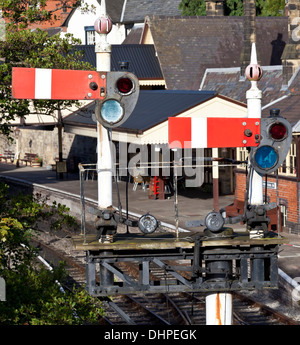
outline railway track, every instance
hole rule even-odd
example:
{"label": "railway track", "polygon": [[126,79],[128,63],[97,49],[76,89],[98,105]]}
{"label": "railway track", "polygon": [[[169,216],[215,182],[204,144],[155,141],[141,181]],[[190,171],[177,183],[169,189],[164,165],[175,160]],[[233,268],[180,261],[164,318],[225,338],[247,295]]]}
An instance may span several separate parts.
{"label": "railway track", "polygon": [[[105,311],[105,317],[100,322],[101,324],[118,325],[156,325],[160,326],[177,325],[205,325],[206,321],[205,308],[205,295],[200,293],[180,293],[118,295],[111,298],[101,298]],[[237,325],[299,325],[300,323],[294,320],[239,293],[233,293],[233,322]],[[41,240],[35,240],[35,246],[40,249],[40,255],[53,265],[57,265],[59,261],[64,261],[69,275],[66,284],[70,289],[75,283],[75,286],[82,286],[85,282],[85,266],[84,261],[85,257],[83,253],[67,253],[65,250],[57,248],[56,244],[59,240],[55,241],[51,240],[47,243]],[[163,270],[152,270],[153,277],[157,276],[165,275],[165,279],[169,279]],[[129,275],[135,275],[133,268],[129,266],[121,268]]]}

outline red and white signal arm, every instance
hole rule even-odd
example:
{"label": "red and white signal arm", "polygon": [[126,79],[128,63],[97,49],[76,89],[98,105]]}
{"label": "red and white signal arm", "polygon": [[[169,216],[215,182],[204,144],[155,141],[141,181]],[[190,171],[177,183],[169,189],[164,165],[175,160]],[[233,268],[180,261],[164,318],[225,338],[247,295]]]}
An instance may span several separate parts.
{"label": "red and white signal arm", "polygon": [[260,139],[260,118],[219,118],[215,117],[205,118],[185,118],[173,117],[168,120],[169,142],[169,148],[205,148],[240,147],[254,147],[259,145]]}
{"label": "red and white signal arm", "polygon": [[104,99],[106,91],[106,72],[71,70],[52,69],[30,68],[26,68],[14,67],[12,70],[12,98],[19,99],[42,99],[65,100],[85,100]]}

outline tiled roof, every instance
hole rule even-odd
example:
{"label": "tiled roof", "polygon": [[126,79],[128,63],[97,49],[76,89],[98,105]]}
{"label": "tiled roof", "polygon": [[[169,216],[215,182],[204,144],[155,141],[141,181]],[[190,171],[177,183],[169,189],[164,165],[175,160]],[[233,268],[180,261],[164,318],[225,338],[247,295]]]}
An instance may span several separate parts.
{"label": "tiled roof", "polygon": [[[168,89],[198,89],[206,69],[208,68],[233,67],[240,67],[240,58],[243,42],[243,33],[244,17],[173,17],[153,16],[147,17],[146,21],[151,31],[155,46]],[[260,17],[256,18],[257,48],[260,61],[262,65],[270,65],[271,61],[277,61],[281,55],[280,48],[282,41],[287,42],[287,29],[288,19],[285,17]],[[277,39],[281,37],[278,33],[282,35],[282,40]]]}
{"label": "tiled roof", "polygon": [[110,1],[106,1],[106,10],[109,15],[114,23],[119,23],[120,21],[121,16],[124,2],[124,0],[108,0]]}
{"label": "tiled roof", "polygon": [[[143,27],[141,26],[137,27],[136,24],[131,30],[129,34],[127,35],[125,39],[122,43],[123,44],[139,44],[140,42],[143,30]],[[139,25],[141,25],[140,23]]]}
{"label": "tiled roof", "polygon": [[[238,101],[246,103],[246,91],[250,89],[251,83],[247,80],[240,80],[240,68],[221,68],[219,69],[208,69],[202,81],[201,90],[215,90],[222,95],[230,97]],[[258,83],[258,88],[263,91],[262,106],[266,105],[284,95],[286,92],[281,90],[282,84],[282,66],[268,66],[263,68],[263,77]]]}
{"label": "tiled roof", "polygon": [[181,0],[149,0],[145,1],[137,0],[127,0],[125,4],[124,13],[122,20],[123,23],[131,23],[144,22],[145,17],[148,15],[158,15],[179,16],[180,12],[178,9],[179,3],[180,5]]}
{"label": "tiled roof", "polygon": [[279,108],[280,110],[280,115],[287,119],[291,124],[293,126],[299,122],[300,118],[300,96],[299,92],[295,92],[297,93],[291,93],[289,94],[280,101],[276,103],[271,105],[263,110],[262,115],[263,117],[267,117],[270,113],[270,109],[275,108]]}

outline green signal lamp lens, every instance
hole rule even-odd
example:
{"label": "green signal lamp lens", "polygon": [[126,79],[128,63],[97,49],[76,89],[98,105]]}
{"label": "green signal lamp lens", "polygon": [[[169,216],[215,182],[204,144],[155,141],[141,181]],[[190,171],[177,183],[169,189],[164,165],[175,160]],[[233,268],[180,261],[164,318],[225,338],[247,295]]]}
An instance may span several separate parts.
{"label": "green signal lamp lens", "polygon": [[101,108],[101,116],[104,121],[110,124],[115,124],[119,122],[123,118],[124,114],[124,110],[122,106],[118,101],[113,99],[109,99],[109,100],[104,101]]}

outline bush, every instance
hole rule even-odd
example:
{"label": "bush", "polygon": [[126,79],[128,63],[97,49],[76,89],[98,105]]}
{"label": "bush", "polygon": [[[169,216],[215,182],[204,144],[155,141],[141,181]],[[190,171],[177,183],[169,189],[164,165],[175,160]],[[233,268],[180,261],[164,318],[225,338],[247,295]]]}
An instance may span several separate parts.
{"label": "bush", "polygon": [[8,199],[8,185],[0,184],[0,276],[6,280],[6,301],[0,303],[0,324],[22,325],[26,324],[39,325],[65,325],[91,323],[97,323],[99,317],[103,315],[102,305],[95,306],[91,297],[83,289],[61,292],[57,282],[63,282],[66,274],[63,264],[51,271],[36,263],[37,250],[30,245],[30,240],[38,229],[37,224],[40,219],[55,218],[53,224],[56,229],[65,223],[69,225],[76,221],[68,213],[66,206],[53,204],[50,208],[43,202],[39,202],[38,198],[28,195],[19,195]]}

